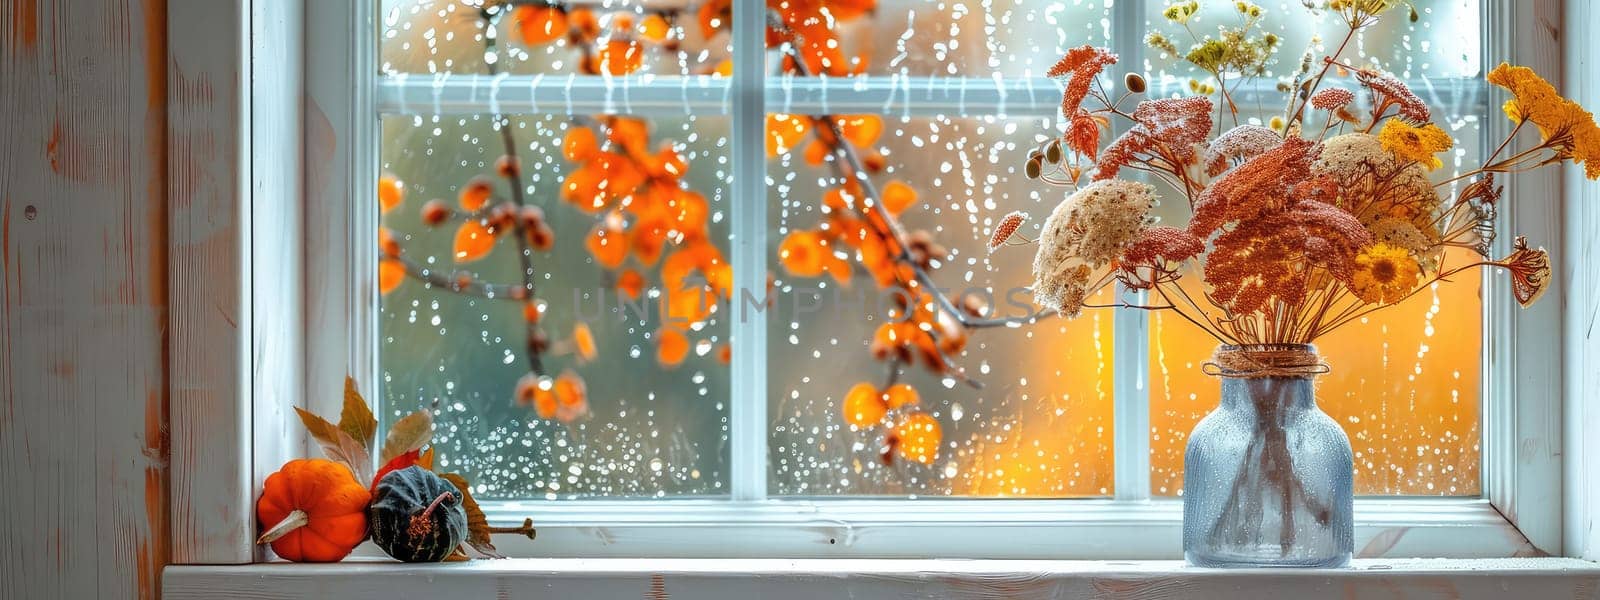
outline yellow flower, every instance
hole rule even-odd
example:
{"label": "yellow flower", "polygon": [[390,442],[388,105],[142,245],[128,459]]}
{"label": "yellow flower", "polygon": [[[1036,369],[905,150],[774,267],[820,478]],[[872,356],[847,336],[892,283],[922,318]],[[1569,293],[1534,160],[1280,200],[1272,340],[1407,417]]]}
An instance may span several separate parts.
{"label": "yellow flower", "polygon": [[1397,302],[1414,290],[1421,272],[1420,266],[1406,249],[1386,243],[1379,242],[1363,250],[1355,259],[1355,268],[1352,278],[1352,292],[1364,302],[1387,304]]}
{"label": "yellow flower", "polygon": [[1546,142],[1556,149],[1558,156],[1571,159],[1584,165],[1586,178],[1600,180],[1600,126],[1582,106],[1563,97],[1553,87],[1530,68],[1501,63],[1487,75],[1488,82],[1508,89],[1515,96],[1502,107],[1509,118],[1519,124],[1529,120],[1538,126]]}
{"label": "yellow flower", "polygon": [[1390,119],[1385,124],[1379,135],[1379,140],[1385,150],[1389,151],[1402,161],[1417,162],[1431,170],[1442,166],[1441,160],[1434,155],[1453,148],[1453,139],[1444,131],[1430,122],[1418,127],[1399,119]]}

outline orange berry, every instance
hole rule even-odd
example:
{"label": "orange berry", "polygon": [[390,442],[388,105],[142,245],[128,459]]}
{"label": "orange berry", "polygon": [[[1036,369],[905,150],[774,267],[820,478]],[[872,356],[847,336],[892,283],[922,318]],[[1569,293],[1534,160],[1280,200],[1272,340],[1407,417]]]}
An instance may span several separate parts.
{"label": "orange berry", "polygon": [[386,228],[380,227],[378,237],[380,248],[385,256],[394,257],[398,257],[401,253],[401,247],[398,242],[394,239],[392,232]]}
{"label": "orange berry", "polygon": [[545,221],[544,213],[541,207],[532,205],[525,205],[518,210],[518,217],[524,227],[534,228],[544,223]]}
{"label": "orange berry", "polygon": [[421,211],[421,219],[427,225],[432,226],[440,224],[450,217],[452,210],[446,205],[444,201],[435,199],[431,200],[424,204]]}
{"label": "orange berry", "polygon": [[567,11],[567,19],[571,32],[571,36],[582,41],[591,40],[598,36],[600,28],[598,18],[591,9],[583,8],[576,8]]}
{"label": "orange berry", "polygon": [[465,210],[471,212],[476,211],[484,207],[492,196],[493,192],[492,184],[486,177],[478,176],[469,181],[461,190],[458,198],[460,206]]}
{"label": "orange berry", "polygon": [[596,48],[591,60],[590,71],[596,73],[602,73],[613,76],[623,76],[639,70],[643,64],[644,49],[635,42],[613,39]]}
{"label": "orange berry", "polygon": [[780,245],[779,254],[780,262],[790,274],[802,277],[814,277],[822,274],[826,266],[827,251],[824,240],[818,233],[807,230],[798,230],[790,233]]}
{"label": "orange berry", "polygon": [[684,332],[675,327],[668,327],[658,331],[657,342],[657,361],[663,366],[671,368],[680,365],[686,357],[690,348],[689,342]]}
{"label": "orange berry", "polygon": [[393,175],[385,173],[378,179],[378,195],[381,211],[385,213],[396,207],[403,201],[404,193],[404,184]]}
{"label": "orange berry", "polygon": [[582,362],[592,361],[597,355],[597,346],[591,329],[585,322],[579,321],[573,327],[572,341],[574,346],[574,350]]}
{"label": "orange berry", "polygon": [[551,6],[541,6],[524,5],[516,7],[512,14],[513,23],[522,42],[530,46],[546,44],[566,36],[568,29],[566,14],[559,8]]}
{"label": "orange berry", "polygon": [[720,363],[726,365],[731,364],[731,344],[724,343],[717,349],[717,358]]}
{"label": "orange berry", "polygon": [[562,152],[566,159],[572,162],[581,162],[589,160],[598,150],[597,137],[589,127],[577,126],[568,131],[563,140]]}
{"label": "orange berry", "polygon": [[380,259],[379,268],[379,286],[381,294],[388,294],[398,287],[403,282],[405,275],[405,267],[399,260],[385,257]]}
{"label": "orange berry", "polygon": [[942,427],[938,421],[925,413],[918,412],[905,415],[895,426],[894,435],[898,441],[897,448],[899,455],[905,459],[926,465],[931,463],[937,458],[942,438]]}
{"label": "orange berry", "polygon": [[618,291],[631,300],[637,300],[642,294],[645,283],[644,277],[637,271],[633,269],[625,269],[618,275],[616,286]]}
{"label": "orange berry", "polygon": [[629,246],[627,236],[620,223],[615,219],[606,218],[591,231],[585,242],[586,247],[600,265],[606,268],[615,268],[621,265],[627,258]]}
{"label": "orange berry", "polygon": [[514,400],[517,406],[533,407],[540,418],[548,419],[555,417],[557,405],[555,396],[552,390],[552,382],[547,378],[538,376],[531,372],[525,374],[517,381],[514,394]]}
{"label": "orange berry", "polygon": [[587,414],[588,412],[586,385],[583,379],[571,370],[567,370],[557,377],[552,388],[557,402],[556,419],[564,423],[570,423]]}
{"label": "orange berry", "polygon": [[516,157],[508,155],[503,155],[497,159],[495,164],[496,172],[502,177],[517,177],[520,173],[520,160]]}
{"label": "orange berry", "polygon": [[456,263],[471,262],[487,256],[493,248],[495,239],[495,232],[482,224],[477,220],[469,220],[462,223],[456,234],[453,249],[453,257]]}
{"label": "orange berry", "polygon": [[536,324],[541,320],[544,309],[538,302],[532,301],[525,301],[523,304],[523,316],[526,322],[532,324]]}
{"label": "orange berry", "polygon": [[768,114],[766,122],[766,148],[769,156],[776,156],[790,151],[797,147],[805,138],[811,127],[811,118],[799,115],[777,114]]}
{"label": "orange berry", "polygon": [[527,229],[527,234],[530,246],[539,251],[550,251],[555,243],[553,230],[546,224],[541,222]]}
{"label": "orange berry", "polygon": [[853,115],[849,116],[837,117],[837,122],[846,140],[856,146],[870,146],[878,139],[883,127],[881,117],[874,115]]}
{"label": "orange berry", "polygon": [[917,193],[908,185],[897,180],[888,183],[883,189],[882,198],[884,207],[892,214],[899,214],[917,202]]}
{"label": "orange berry", "polygon": [[861,429],[869,428],[881,422],[887,412],[887,407],[884,402],[882,394],[870,383],[862,382],[854,385],[846,394],[842,403],[844,421],[848,424]]}
{"label": "orange berry", "polygon": [[919,403],[919,394],[910,384],[898,383],[885,390],[884,397],[889,409],[898,409],[907,406],[914,405]]}
{"label": "orange berry", "polygon": [[670,27],[666,20],[658,14],[651,14],[644,18],[640,24],[641,36],[645,39],[658,43],[664,41],[667,37],[670,31]]}

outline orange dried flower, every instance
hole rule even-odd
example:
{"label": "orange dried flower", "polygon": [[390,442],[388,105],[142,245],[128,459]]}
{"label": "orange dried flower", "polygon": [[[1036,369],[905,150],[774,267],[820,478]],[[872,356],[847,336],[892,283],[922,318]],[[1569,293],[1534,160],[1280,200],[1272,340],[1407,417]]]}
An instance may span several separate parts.
{"label": "orange dried flower", "polygon": [[1067,82],[1062,95],[1061,114],[1065,116],[1076,115],[1094,80],[1105,68],[1117,62],[1117,55],[1105,48],[1086,45],[1071,49],[1046,72],[1047,77],[1056,78],[1067,77]]}
{"label": "orange dried flower", "polygon": [[1003,217],[994,229],[987,245],[988,252],[992,253],[1007,242],[1012,235],[1018,230],[1028,217],[1027,213],[1019,211],[1012,211]]}
{"label": "orange dried flower", "polygon": [[1514,241],[1512,254],[1495,263],[1509,271],[1512,279],[1512,289],[1514,296],[1521,306],[1525,308],[1537,301],[1547,289],[1550,281],[1551,271],[1548,254],[1543,248],[1529,249],[1525,236],[1518,236]]}

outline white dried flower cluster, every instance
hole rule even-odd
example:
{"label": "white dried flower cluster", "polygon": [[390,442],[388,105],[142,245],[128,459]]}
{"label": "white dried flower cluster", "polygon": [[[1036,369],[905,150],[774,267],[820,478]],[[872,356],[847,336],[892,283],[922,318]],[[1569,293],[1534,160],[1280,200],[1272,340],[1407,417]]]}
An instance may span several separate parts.
{"label": "white dried flower cluster", "polygon": [[1416,163],[1403,163],[1383,147],[1377,137],[1363,133],[1350,133],[1330,138],[1324,142],[1319,157],[1312,166],[1312,177],[1326,176],[1331,178],[1339,190],[1339,205],[1352,213],[1369,229],[1374,229],[1379,221],[1386,218],[1401,218],[1411,223],[1419,234],[1432,241],[1440,235],[1436,223],[1443,199],[1431,183],[1426,167]]}
{"label": "white dried flower cluster", "polygon": [[1218,175],[1235,165],[1239,164],[1279,145],[1284,140],[1280,134],[1266,127],[1246,124],[1234,128],[1219,136],[1207,146],[1207,173],[1212,176]]}
{"label": "white dried flower cluster", "polygon": [[1111,179],[1094,182],[1071,194],[1056,207],[1044,223],[1034,264],[1034,293],[1036,302],[1070,317],[1078,314],[1092,284],[1090,274],[1110,264],[1135,240],[1141,229],[1153,223],[1150,213],[1156,202],[1153,186],[1141,183]]}

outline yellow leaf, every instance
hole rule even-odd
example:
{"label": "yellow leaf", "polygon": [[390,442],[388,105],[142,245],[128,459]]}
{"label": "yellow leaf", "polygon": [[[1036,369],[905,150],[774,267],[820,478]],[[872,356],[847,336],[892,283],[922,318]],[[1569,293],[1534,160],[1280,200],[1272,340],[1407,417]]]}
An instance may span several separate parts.
{"label": "yellow leaf", "polygon": [[373,449],[378,424],[367,403],[356,388],[356,384],[352,377],[346,377],[343,407],[338,427],[362,445],[369,455]]}

